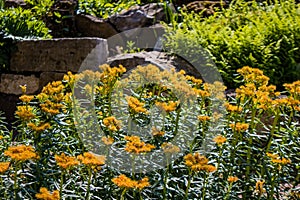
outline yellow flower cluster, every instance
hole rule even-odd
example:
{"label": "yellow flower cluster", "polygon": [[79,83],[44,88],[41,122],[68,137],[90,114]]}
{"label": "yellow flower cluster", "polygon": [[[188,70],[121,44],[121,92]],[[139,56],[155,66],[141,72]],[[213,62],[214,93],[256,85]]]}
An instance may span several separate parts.
{"label": "yellow flower cluster", "polygon": [[256,186],[255,193],[260,196],[267,191],[264,189],[264,185],[265,181],[263,180],[259,180],[256,182]]}
{"label": "yellow flower cluster", "polygon": [[155,127],[152,127],[152,135],[155,136],[163,136],[165,133],[166,132],[162,131]]}
{"label": "yellow flower cluster", "polygon": [[94,167],[100,166],[105,164],[106,157],[101,155],[95,155],[89,152],[84,152],[86,153],[82,153],[84,154],[82,155],[77,156],[77,159],[83,164],[87,166]]}
{"label": "yellow flower cluster", "polygon": [[263,85],[267,85],[269,80],[269,78],[267,76],[263,75],[263,71],[259,69],[255,68],[252,68],[248,66],[245,66],[240,69],[237,70],[237,72],[243,76],[246,83],[254,83],[258,86]]}
{"label": "yellow flower cluster", "polygon": [[227,102],[225,102],[224,105],[227,111],[231,113],[240,113],[242,111],[242,107],[233,105]]}
{"label": "yellow flower cluster", "polygon": [[38,199],[47,200],[60,200],[60,198],[59,191],[57,190],[53,191],[52,195],[48,190],[47,188],[43,187],[40,188],[40,193],[38,193],[34,196]]}
{"label": "yellow flower cluster", "polygon": [[164,110],[164,111],[168,113],[176,110],[178,105],[179,105],[179,101],[174,101],[176,102],[172,101],[167,102],[169,103],[163,102],[157,102],[155,103],[156,105],[157,106]]}
{"label": "yellow flower cluster", "polygon": [[197,88],[201,87],[199,86],[204,82],[200,79],[198,79],[193,76],[186,75],[185,77],[187,80],[188,81],[192,83],[193,85],[193,87]]}
{"label": "yellow flower cluster", "polygon": [[68,169],[74,166],[79,165],[79,161],[75,158],[77,157],[68,156],[64,154],[66,153],[63,153],[59,155],[55,155],[55,159],[57,163],[57,165],[63,169]]}
{"label": "yellow flower cluster", "polygon": [[281,158],[278,154],[267,153],[267,155],[270,159],[271,157],[271,162],[276,163],[274,164],[279,164],[283,165],[290,164],[291,162],[291,160],[285,158]]}
{"label": "yellow flower cluster", "polygon": [[113,116],[108,116],[110,117],[107,117],[103,119],[103,123],[109,130],[113,131],[117,131],[121,129],[121,122],[118,120]]}
{"label": "yellow flower cluster", "polygon": [[246,132],[244,131],[248,130],[249,126],[249,124],[245,123],[236,122],[238,123],[233,124],[235,123],[229,125],[231,129],[232,128],[234,131],[241,132]]}
{"label": "yellow flower cluster", "polygon": [[288,84],[287,83],[283,85],[285,88],[291,95],[293,97],[296,99],[299,98],[300,100],[300,80],[296,81],[292,83]]}
{"label": "yellow flower cluster", "polygon": [[199,121],[204,122],[209,121],[211,118],[208,116],[204,115],[200,115],[197,117]]}
{"label": "yellow flower cluster", "polygon": [[44,87],[43,88],[41,93],[37,95],[37,97],[42,103],[40,104],[41,110],[52,115],[55,115],[60,113],[60,109],[64,107],[63,102],[65,99],[64,90],[64,86],[62,83],[62,81],[55,81],[51,83],[49,83]]}
{"label": "yellow flower cluster", "polygon": [[34,99],[34,96],[32,95],[23,95],[19,97],[20,100],[25,103],[28,103]]}
{"label": "yellow flower cluster", "polygon": [[26,83],[25,85],[20,85],[20,87],[22,91],[23,94],[25,94],[27,89]]}
{"label": "yellow flower cluster", "polygon": [[208,160],[209,161],[206,157],[201,155],[197,152],[193,155],[194,154],[189,154],[185,156],[184,157],[185,162],[186,166],[190,167],[192,170],[197,172],[199,171],[214,172],[216,169],[217,168],[213,165],[208,164]]}
{"label": "yellow flower cluster", "polygon": [[137,113],[141,112],[142,113],[148,114],[149,112],[144,107],[145,104],[144,103],[139,101],[140,100],[132,96],[130,96],[126,98],[128,103],[129,108],[135,112]]}
{"label": "yellow flower cluster", "polygon": [[234,176],[229,176],[227,180],[230,184],[231,183],[235,182],[239,180],[238,177]]}
{"label": "yellow flower cluster", "polygon": [[101,139],[104,144],[109,145],[113,144],[114,140],[112,137],[108,136],[109,137],[103,136]]}
{"label": "yellow flower cluster", "polygon": [[18,146],[14,146],[8,147],[8,148],[4,153],[5,156],[9,156],[12,160],[19,161],[25,161],[33,159],[39,159],[39,157],[36,153],[33,147],[31,146],[20,145]]}
{"label": "yellow flower cluster", "polygon": [[146,143],[141,141],[139,136],[125,136],[125,140],[127,140],[126,146],[124,150],[130,153],[134,153],[136,154],[149,152],[156,147],[150,144],[146,144]]}
{"label": "yellow flower cluster", "polygon": [[217,145],[221,145],[227,141],[228,140],[224,137],[225,136],[219,135],[214,138],[213,139],[213,140]]}
{"label": "yellow flower cluster", "polygon": [[22,106],[17,106],[17,111],[15,112],[17,116],[21,119],[25,121],[27,121],[31,119],[35,118],[36,115],[33,112],[33,107],[26,105]]}
{"label": "yellow flower cluster", "polygon": [[146,177],[142,179],[137,181],[135,180],[130,179],[130,178],[123,174],[119,175],[119,176],[112,179],[112,182],[116,185],[121,188],[132,189],[137,189],[141,190],[146,187],[150,186],[149,180],[148,177]]}
{"label": "yellow flower cluster", "polygon": [[203,84],[204,91],[205,91],[209,94],[210,94],[211,97],[221,100],[225,98],[225,92],[224,94],[226,87],[222,82],[216,81],[212,84],[206,83]]}
{"label": "yellow flower cluster", "polygon": [[10,162],[0,162],[0,174],[1,174],[7,171],[10,165]]}
{"label": "yellow flower cluster", "polygon": [[165,154],[166,153],[172,154],[180,152],[180,148],[177,146],[167,142],[164,142],[161,146]]}
{"label": "yellow flower cluster", "polygon": [[51,127],[49,123],[44,123],[37,125],[35,125],[35,124],[31,122],[26,125],[29,126],[33,131],[40,132],[50,128]]}

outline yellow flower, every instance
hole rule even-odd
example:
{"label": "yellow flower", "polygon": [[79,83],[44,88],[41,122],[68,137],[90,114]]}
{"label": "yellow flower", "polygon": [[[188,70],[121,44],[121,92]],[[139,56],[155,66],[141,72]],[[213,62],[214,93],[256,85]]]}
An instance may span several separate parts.
{"label": "yellow flower", "polygon": [[0,174],[1,174],[7,171],[10,165],[10,162],[0,162]]}
{"label": "yellow flower", "polygon": [[148,177],[144,177],[143,179],[136,181],[131,179],[125,175],[123,174],[119,175],[119,176],[112,179],[112,182],[116,185],[121,188],[132,189],[136,189],[141,190],[146,187],[150,186],[149,180]]}
{"label": "yellow flower", "polygon": [[214,139],[213,137],[213,141],[218,145],[221,145],[226,142],[227,139],[223,136],[221,135],[216,136]]}
{"label": "yellow flower", "polygon": [[117,131],[121,129],[121,122],[114,117],[112,116],[108,117],[107,117],[103,119],[103,123],[109,130],[113,131]]}
{"label": "yellow flower", "polygon": [[112,182],[116,185],[121,188],[128,188],[126,189],[134,188],[136,185],[136,181],[132,180],[125,175],[123,174],[119,175],[119,176],[112,179]]}
{"label": "yellow flower", "polygon": [[68,169],[74,166],[79,165],[79,161],[75,158],[77,157],[68,156],[63,153],[59,155],[55,155],[55,159],[57,163],[58,166],[64,169]]}
{"label": "yellow flower", "polygon": [[212,165],[209,165],[208,162],[209,161],[206,157],[201,155],[197,152],[194,155],[190,154],[184,156],[185,164],[192,169],[192,171],[200,172],[198,171],[214,172],[216,169],[216,167]]}
{"label": "yellow flower", "polygon": [[20,100],[25,103],[28,103],[34,99],[34,96],[32,95],[23,95],[19,97]]}
{"label": "yellow flower", "polygon": [[105,164],[106,157],[101,155],[95,155],[89,152],[86,152],[82,155],[77,156],[77,158],[82,164],[93,167],[100,166]]}
{"label": "yellow flower", "polygon": [[107,137],[106,138],[105,136],[100,139],[102,140],[104,144],[109,145],[113,144],[114,140],[113,138],[109,136]]}
{"label": "yellow flower", "polygon": [[156,128],[157,127],[152,127],[152,135],[155,136],[162,136],[166,133],[163,131],[161,131]]}
{"label": "yellow flower", "polygon": [[146,144],[146,143],[141,141],[139,136],[125,136],[125,140],[127,140],[126,146],[124,150],[130,153],[136,153],[134,154],[145,153],[150,152],[151,150],[155,148],[156,147],[150,144]]}
{"label": "yellow flower", "polygon": [[231,104],[227,102],[225,103],[224,104],[224,105],[227,111],[233,113],[240,113],[242,111],[242,107],[236,106]]}
{"label": "yellow flower", "polygon": [[264,185],[265,181],[263,180],[259,180],[256,182],[256,186],[255,193],[259,195],[260,196],[265,192],[267,191],[264,189]]}
{"label": "yellow flower", "polygon": [[53,191],[52,195],[48,190],[47,188],[43,187],[40,188],[40,193],[38,193],[34,196],[38,199],[47,200],[59,200],[60,198],[59,191],[57,190]]}
{"label": "yellow flower", "polygon": [[139,113],[139,112],[147,114],[150,113],[142,106],[146,105],[144,103],[139,101],[137,98],[130,96],[128,97],[126,97],[128,104],[129,108],[134,111],[134,112]]}
{"label": "yellow flower", "polygon": [[274,164],[279,164],[283,165],[290,164],[291,162],[291,160],[285,158],[281,158],[279,155],[270,153],[267,153],[267,155],[270,159],[271,157],[271,162],[276,163]]}
{"label": "yellow flower", "polygon": [[25,121],[27,121],[31,119],[35,118],[35,114],[33,112],[33,108],[30,106],[17,106],[17,111],[15,112],[17,116],[21,119]]}
{"label": "yellow flower", "polygon": [[24,85],[20,85],[20,87],[22,91],[23,94],[27,93],[26,92],[27,87],[26,84]]}
{"label": "yellow flower", "polygon": [[9,156],[12,160],[20,161],[24,161],[34,159],[38,159],[39,157],[34,150],[32,146],[18,145],[20,146],[14,146],[8,147],[8,148],[4,153],[5,156]]}
{"label": "yellow flower", "polygon": [[238,177],[234,176],[229,176],[227,180],[230,184],[231,183],[235,182],[239,180]]}
{"label": "yellow flower", "polygon": [[29,126],[33,131],[40,132],[50,128],[51,127],[49,123],[43,123],[39,125],[38,126],[31,122],[26,125]]}
{"label": "yellow flower", "polygon": [[4,138],[1,134],[0,136],[0,140],[2,140]]}
{"label": "yellow flower", "polygon": [[164,111],[168,113],[176,110],[178,105],[179,105],[179,101],[173,102],[175,101],[169,101],[168,103],[164,102],[157,102],[155,103],[156,105],[157,106],[164,110]]}
{"label": "yellow flower", "polygon": [[199,115],[198,118],[199,121],[205,122],[210,120],[210,117],[208,116],[203,115]]}
{"label": "yellow flower", "polygon": [[243,123],[237,122],[236,124],[232,124],[228,125],[231,126],[229,127],[238,132],[242,132],[246,131],[249,127],[249,124],[245,123]]}
{"label": "yellow flower", "polygon": [[170,143],[164,142],[161,146],[164,152],[164,153],[168,153],[172,154],[180,152],[180,148],[177,146]]}

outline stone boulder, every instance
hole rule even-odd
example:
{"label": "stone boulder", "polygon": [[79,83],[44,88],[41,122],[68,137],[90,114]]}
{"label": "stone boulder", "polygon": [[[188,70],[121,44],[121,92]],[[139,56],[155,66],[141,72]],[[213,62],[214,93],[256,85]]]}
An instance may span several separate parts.
{"label": "stone boulder", "polygon": [[213,15],[217,7],[219,9],[223,7],[223,8],[227,8],[228,6],[228,4],[224,1],[194,1],[189,3],[184,6],[183,10],[191,12],[200,13],[202,12],[202,15],[205,17],[209,17],[207,16]]}
{"label": "stone boulder", "polygon": [[20,85],[26,85],[27,87],[26,93],[29,94],[33,94],[37,92],[39,88],[39,78],[33,75],[27,76],[23,75],[11,74],[1,74],[0,79],[0,93],[18,95],[22,94],[22,89],[21,91]]}
{"label": "stone boulder", "polygon": [[105,39],[97,38],[64,38],[60,39],[38,40],[27,40],[19,41],[16,45],[17,50],[11,53],[10,70],[13,72],[65,72],[69,71],[76,72],[81,68],[86,68],[84,67],[93,68],[97,67],[101,64],[105,63],[108,55],[107,47],[107,43]]}

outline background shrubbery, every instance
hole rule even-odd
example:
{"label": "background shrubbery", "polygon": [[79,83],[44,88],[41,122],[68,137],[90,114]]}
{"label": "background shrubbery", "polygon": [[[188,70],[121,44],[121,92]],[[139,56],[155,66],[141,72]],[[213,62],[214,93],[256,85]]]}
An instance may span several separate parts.
{"label": "background shrubbery", "polygon": [[299,66],[300,60],[300,28],[300,10],[299,5],[292,0],[284,1],[275,1],[275,3],[256,3],[255,1],[247,2],[239,1],[232,2],[228,9],[221,10],[214,15],[208,18],[202,18],[201,14],[189,13],[181,13],[183,17],[183,21],[179,23],[174,22],[174,26],[168,29],[168,33],[166,44],[174,53],[181,55],[185,55],[192,60],[201,56],[202,47],[206,49],[211,56],[217,67],[221,73],[226,86],[233,88],[237,86],[234,75],[235,70],[243,66],[248,66],[260,68],[270,77],[272,83],[278,86],[285,82],[290,82],[300,78],[300,70]]}

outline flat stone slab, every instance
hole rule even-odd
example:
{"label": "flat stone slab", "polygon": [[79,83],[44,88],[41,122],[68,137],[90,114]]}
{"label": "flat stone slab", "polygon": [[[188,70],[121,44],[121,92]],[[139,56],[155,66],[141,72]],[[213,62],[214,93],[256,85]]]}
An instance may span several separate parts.
{"label": "flat stone slab", "polygon": [[20,85],[25,85],[27,86],[26,90],[26,94],[33,94],[37,92],[39,88],[39,78],[38,78],[33,75],[27,76],[23,75],[9,74],[1,74],[0,81],[0,93],[11,94],[17,95],[21,95],[22,93],[22,89],[21,91]]}
{"label": "flat stone slab", "polygon": [[97,38],[62,38],[58,39],[36,40],[27,40],[21,41],[16,44],[17,50],[11,54],[10,70],[14,72],[65,72],[69,71],[76,72],[81,68],[86,68],[93,69],[106,62],[108,54],[107,42],[105,39]]}

